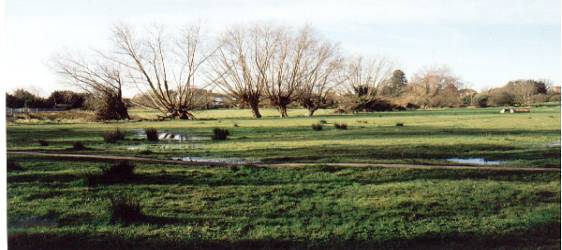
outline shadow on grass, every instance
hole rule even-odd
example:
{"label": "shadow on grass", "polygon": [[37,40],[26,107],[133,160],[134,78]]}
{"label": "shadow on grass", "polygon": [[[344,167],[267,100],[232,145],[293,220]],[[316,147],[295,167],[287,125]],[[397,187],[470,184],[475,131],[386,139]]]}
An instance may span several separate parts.
{"label": "shadow on grass", "polygon": [[[196,170],[161,173],[137,173],[132,177],[117,183],[101,184],[92,188],[96,189],[114,185],[178,185],[205,186],[264,186],[302,184],[336,185],[341,186],[357,183],[364,184],[381,184],[422,180],[426,181],[437,180],[489,180],[523,182],[552,181],[560,178],[560,173],[522,172],[511,171],[452,170],[435,169],[429,170],[370,168],[341,167],[335,168],[320,165],[293,169],[277,169],[244,167],[237,171],[227,170],[215,172],[205,172]],[[8,176],[8,183],[12,184],[21,183],[70,183],[82,180],[83,176],[68,174],[48,174],[34,173],[32,174],[21,174]],[[327,175],[320,178],[310,178],[320,172]],[[338,174],[344,170],[350,170],[344,174]]]}
{"label": "shadow on grass", "polygon": [[127,236],[96,232],[89,233],[81,232],[56,233],[47,231],[43,232],[10,232],[8,239],[9,249],[194,249],[328,249],[461,249],[495,249],[499,248],[508,249],[534,248],[555,249],[560,249],[560,222],[538,225],[534,225],[525,230],[515,231],[502,234],[491,234],[481,235],[469,233],[427,233],[411,239],[403,239],[397,238],[385,240],[339,239],[335,237],[324,240],[259,239],[204,240],[200,235],[186,235],[185,237],[168,239],[155,237]]}

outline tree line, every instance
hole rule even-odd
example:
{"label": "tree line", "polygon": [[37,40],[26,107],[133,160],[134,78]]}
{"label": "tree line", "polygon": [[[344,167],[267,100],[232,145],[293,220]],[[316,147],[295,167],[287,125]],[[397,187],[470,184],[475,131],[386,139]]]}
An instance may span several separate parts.
{"label": "tree line", "polygon": [[151,26],[140,32],[126,25],[115,25],[111,32],[111,47],[106,50],[96,50],[90,56],[82,57],[67,53],[53,58],[53,68],[58,74],[96,99],[99,103],[96,107],[101,119],[128,119],[127,106],[122,93],[125,86],[137,88],[140,94],[131,100],[133,104],[157,110],[168,118],[193,119],[192,111],[199,106],[206,88],[227,96],[235,104],[249,108],[256,119],[261,117],[260,108],[266,104],[277,109],[281,117],[288,117],[287,108],[297,105],[306,108],[311,117],[316,110],[337,104],[340,109],[351,112],[387,110],[410,108],[455,107],[473,105],[530,104],[538,94],[547,94],[548,83],[543,81],[523,80],[511,82],[504,87],[478,94],[473,90],[465,88],[463,81],[444,66],[435,66],[422,69],[410,79],[388,59],[383,57],[348,56],[343,54],[340,45],[321,36],[310,26],[296,28],[266,23],[259,23],[254,25],[238,26],[225,30],[213,39],[205,38],[198,26],[189,26],[171,34],[163,26]]}

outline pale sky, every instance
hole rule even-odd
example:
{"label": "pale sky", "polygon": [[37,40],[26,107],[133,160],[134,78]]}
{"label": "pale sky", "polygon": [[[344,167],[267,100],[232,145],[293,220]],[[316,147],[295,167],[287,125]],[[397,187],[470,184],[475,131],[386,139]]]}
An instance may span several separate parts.
{"label": "pale sky", "polygon": [[383,55],[396,61],[409,77],[425,65],[446,64],[472,88],[479,89],[501,85],[512,79],[525,78],[547,78],[559,84],[561,72],[561,33],[560,0],[473,0],[469,1],[453,0],[349,0],[344,1],[320,0],[301,1],[243,0],[213,0],[207,1],[165,0],[6,0],[4,48],[6,53],[4,60],[6,67],[2,76],[2,84],[9,89],[20,87],[34,88],[44,95],[55,89],[69,89],[68,85],[58,78],[47,65],[47,61],[54,54],[68,50],[86,52],[90,49],[108,46],[109,30],[113,24],[124,22],[136,26],[157,23],[172,27],[198,22],[210,37],[233,24],[243,24],[264,21],[296,26],[309,24],[318,30],[324,37],[340,43],[343,49],[350,54]]}

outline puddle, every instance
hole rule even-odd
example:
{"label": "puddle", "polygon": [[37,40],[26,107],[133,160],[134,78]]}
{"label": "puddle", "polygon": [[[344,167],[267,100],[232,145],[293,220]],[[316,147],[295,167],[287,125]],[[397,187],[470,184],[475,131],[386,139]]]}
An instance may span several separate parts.
{"label": "puddle", "polygon": [[447,161],[464,164],[481,165],[498,165],[504,162],[500,161],[492,160],[487,160],[483,158],[448,158]]}
{"label": "puddle", "polygon": [[[158,135],[159,140],[177,141],[181,142],[186,141],[198,141],[211,140],[211,138],[209,137],[197,136],[193,136],[176,133],[166,132],[159,132]],[[134,129],[135,135],[135,136],[141,138],[145,139],[146,135],[143,129],[136,129],[135,131]]]}
{"label": "puddle", "polygon": [[237,158],[215,158],[195,157],[173,157],[170,159],[175,160],[181,161],[198,162],[206,162],[217,163],[236,164],[252,164],[260,162],[258,161],[254,161]]}

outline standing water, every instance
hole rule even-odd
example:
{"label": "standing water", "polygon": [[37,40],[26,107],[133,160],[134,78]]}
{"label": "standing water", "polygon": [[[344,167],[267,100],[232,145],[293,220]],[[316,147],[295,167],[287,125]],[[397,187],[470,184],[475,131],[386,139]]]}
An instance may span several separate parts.
{"label": "standing water", "polygon": [[451,162],[464,164],[481,165],[498,165],[502,163],[502,161],[488,160],[487,160],[483,158],[448,158],[450,159],[446,159]]}

